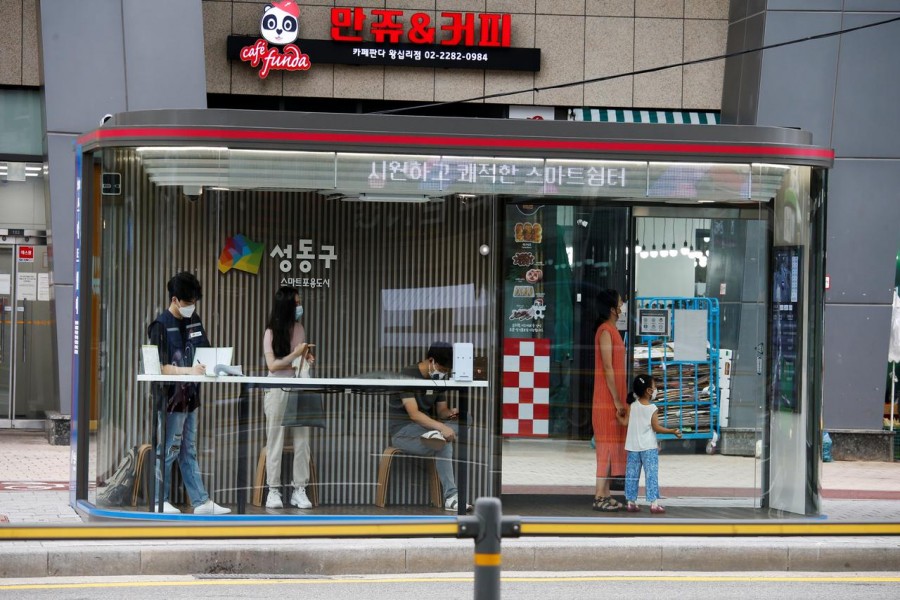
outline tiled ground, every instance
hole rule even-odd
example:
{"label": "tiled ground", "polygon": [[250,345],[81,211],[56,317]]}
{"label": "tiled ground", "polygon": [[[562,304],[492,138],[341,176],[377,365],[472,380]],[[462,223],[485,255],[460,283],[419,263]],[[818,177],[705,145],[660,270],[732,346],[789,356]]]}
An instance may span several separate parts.
{"label": "tiled ground", "polygon": [[[599,517],[589,508],[594,482],[594,453],[587,442],[565,442],[538,440],[504,440],[502,473],[504,513],[537,516]],[[785,518],[782,514],[758,509],[759,465],[754,458],[699,454],[664,453],[660,457],[660,483],[669,513],[662,518],[721,518],[726,519]],[[43,523],[80,522],[80,518],[68,504],[68,475],[69,447],[50,446],[40,432],[0,431],[0,522],[5,514],[11,523]],[[823,464],[823,517],[834,520],[900,521],[900,463],[834,462]],[[444,515],[444,510],[427,507],[404,507],[400,510],[380,509],[370,506],[323,506],[314,510],[317,515],[373,514]],[[248,507],[250,514],[304,514],[297,510],[273,511]],[[610,518],[625,518],[629,513],[619,513]],[[650,517],[646,510],[639,516]]]}

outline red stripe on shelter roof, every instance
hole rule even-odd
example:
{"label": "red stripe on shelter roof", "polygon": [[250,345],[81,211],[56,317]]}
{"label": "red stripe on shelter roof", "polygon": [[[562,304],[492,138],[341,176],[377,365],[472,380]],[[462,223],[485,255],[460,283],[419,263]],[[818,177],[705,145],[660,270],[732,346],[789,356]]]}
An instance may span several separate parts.
{"label": "red stripe on shelter roof", "polygon": [[786,146],[644,141],[566,140],[397,134],[381,134],[289,131],[281,130],[257,130],[214,128],[168,127],[124,127],[105,130],[96,130],[78,138],[78,144],[84,145],[105,140],[125,139],[140,140],[170,140],[174,142],[195,140],[227,142],[231,140],[376,145],[386,146],[457,147],[564,150],[576,150],[580,151],[694,155],[753,155],[825,159],[834,160],[834,149]]}

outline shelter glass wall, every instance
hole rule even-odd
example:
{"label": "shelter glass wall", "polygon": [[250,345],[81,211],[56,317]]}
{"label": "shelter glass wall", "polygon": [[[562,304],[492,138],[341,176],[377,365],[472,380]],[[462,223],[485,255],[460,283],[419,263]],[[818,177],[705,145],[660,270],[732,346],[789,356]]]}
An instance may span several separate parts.
{"label": "shelter glass wall", "polygon": [[[621,327],[627,341],[629,376],[643,368],[638,362],[662,351],[654,376],[665,378],[670,367],[685,375],[680,344],[699,343],[704,357],[690,359],[695,397],[705,397],[705,410],[671,401],[665,421],[686,430],[700,452],[719,439],[724,383],[717,378],[726,358],[721,340],[656,339],[637,329],[647,287],[657,286],[652,296],[690,298],[690,306],[664,305],[665,311],[734,300],[736,309],[714,326],[739,349],[753,348],[736,374],[751,380],[732,413],[751,433],[748,469],[752,490],[745,507],[758,510],[769,501],[762,462],[787,455],[806,460],[803,452],[776,448],[798,432],[806,435],[812,407],[797,418],[784,403],[770,406],[770,390],[795,390],[801,402],[816,362],[810,358],[800,311],[781,323],[802,327],[778,348],[795,356],[769,357],[767,350],[786,334],[769,326],[774,299],[770,264],[804,268],[787,274],[788,288],[804,307],[816,249],[809,249],[810,168],[762,164],[718,164],[493,157],[468,155],[277,151],[264,149],[161,145],[106,148],[84,154],[81,225],[93,250],[80,259],[92,282],[79,306],[90,306],[79,333],[90,341],[80,362],[79,410],[90,410],[93,428],[87,442],[84,496],[93,507],[145,512],[153,452],[147,452],[135,491],[126,500],[111,492],[134,449],[153,443],[155,406],[153,382],[139,380],[148,325],[171,302],[165,283],[178,271],[192,271],[204,287],[197,307],[212,346],[233,347],[233,362],[247,376],[266,376],[262,339],[275,291],[285,284],[300,290],[306,339],[315,344],[314,379],[369,381],[369,385],[325,388],[326,426],[309,429],[313,510],[267,511],[260,457],[266,442],[265,389],[249,389],[225,376],[203,380],[198,418],[198,458],[205,487],[214,501],[256,515],[306,517],[345,515],[444,515],[443,507],[434,506],[427,460],[397,460],[387,481],[379,468],[389,445],[389,390],[370,385],[422,360],[432,341],[472,343],[477,384],[469,388],[466,451],[455,448],[454,468],[465,481],[468,497],[503,495],[521,514],[589,516],[594,477],[590,416],[593,393],[597,290],[614,288],[623,292],[628,314]],[[689,261],[685,278],[655,275],[636,247],[651,243],[647,230],[655,224],[668,247],[690,242],[700,254],[667,259]],[[187,512],[191,509],[176,467],[170,500]],[[291,494],[291,451],[282,463],[285,500]],[[805,482],[807,464],[787,458],[778,471],[791,469]],[[583,471],[566,466],[571,478],[555,476],[572,451]],[[778,260],[780,246],[808,248]],[[455,407],[459,393],[451,388],[444,397]],[[797,507],[777,497],[787,511]],[[559,504],[560,494],[577,500]],[[769,420],[779,433],[768,436]]]}
{"label": "shelter glass wall", "polygon": [[[97,276],[95,332],[100,345],[97,390],[96,474],[101,485],[113,475],[126,449],[150,442],[154,408],[150,385],[136,382],[142,344],[148,344],[147,325],[170,304],[165,282],[178,271],[195,272],[204,288],[198,310],[212,345],[234,347],[234,363],[250,376],[264,376],[263,336],[276,289],[285,285],[298,288],[305,311],[301,321],[317,358],[311,375],[318,378],[385,377],[421,360],[432,341],[471,341],[478,356],[493,354],[494,275],[486,257],[478,253],[481,245],[493,246],[496,205],[488,196],[461,202],[377,202],[331,198],[279,182],[274,166],[254,174],[248,190],[196,184],[197,170],[175,150],[171,160],[141,149],[105,150],[102,168],[122,174],[121,194],[98,195],[97,242],[91,264]],[[360,393],[328,395],[328,427],[312,431],[312,457],[317,469],[319,501],[325,504],[373,504],[379,457],[389,443],[386,396]],[[199,424],[199,458],[210,494],[221,503],[235,502],[237,462],[238,385],[203,385]],[[255,472],[259,452],[265,445],[264,392],[253,392],[250,399],[248,471]],[[472,481],[486,491],[489,466],[488,440],[483,426],[470,443],[481,450],[481,462],[472,472]],[[396,476],[394,502],[413,503],[427,499],[425,480],[404,486],[402,472]],[[484,389],[473,394],[472,415],[476,423],[489,423],[492,406]],[[241,178],[241,171],[226,158],[212,161],[209,167]],[[317,164],[313,161],[296,165],[305,171]]]}

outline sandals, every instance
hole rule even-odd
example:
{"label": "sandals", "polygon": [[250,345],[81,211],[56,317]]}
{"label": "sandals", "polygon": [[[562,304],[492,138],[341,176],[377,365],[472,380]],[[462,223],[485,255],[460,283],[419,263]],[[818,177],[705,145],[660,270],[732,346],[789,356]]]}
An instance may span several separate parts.
{"label": "sandals", "polygon": [[662,514],[666,513],[666,509],[661,506],[657,504],[651,504],[650,509],[649,509],[652,514]]}
{"label": "sandals", "polygon": [[639,512],[641,511],[641,507],[635,503],[633,502],[628,502],[626,507],[626,511],[629,512],[636,513],[634,512]]}
{"label": "sandals", "polygon": [[592,507],[593,510],[601,512],[618,512],[622,507],[621,503],[620,503],[611,497],[600,497],[594,499]]}

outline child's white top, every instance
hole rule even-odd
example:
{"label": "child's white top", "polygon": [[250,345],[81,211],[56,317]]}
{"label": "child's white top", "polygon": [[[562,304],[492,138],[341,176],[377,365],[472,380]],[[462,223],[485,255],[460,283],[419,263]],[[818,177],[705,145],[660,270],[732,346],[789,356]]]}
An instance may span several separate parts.
{"label": "child's white top", "polygon": [[635,401],[630,406],[630,411],[627,431],[625,443],[625,449],[628,451],[639,452],[647,450],[656,449],[658,446],[656,434],[653,430],[651,423],[653,415],[658,409],[657,405],[652,403],[645,405],[641,404],[640,401]]}

